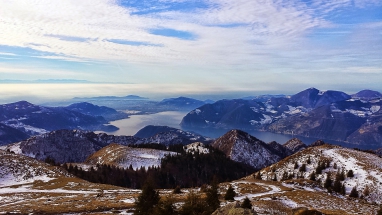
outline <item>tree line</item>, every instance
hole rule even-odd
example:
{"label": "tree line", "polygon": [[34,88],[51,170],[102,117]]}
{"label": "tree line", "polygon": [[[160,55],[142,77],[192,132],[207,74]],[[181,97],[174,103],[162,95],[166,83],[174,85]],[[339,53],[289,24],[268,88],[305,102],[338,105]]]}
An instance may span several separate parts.
{"label": "tree line", "polygon": [[78,177],[91,182],[98,183],[109,184],[124,187],[138,189],[142,188],[144,182],[149,180],[153,183],[155,187],[160,188],[171,189],[179,186],[183,188],[188,187],[196,187],[210,183],[214,175],[219,182],[235,180],[250,174],[256,170],[251,167],[231,160],[222,152],[209,146],[210,153],[206,154],[201,154],[197,152],[187,154],[184,150],[180,151],[178,146],[174,146],[179,153],[176,155],[168,155],[163,158],[159,167],[154,167],[135,169],[131,166],[125,169],[111,165],[99,164],[87,170],[85,170],[75,165],[65,164],[63,166],[68,172]]}

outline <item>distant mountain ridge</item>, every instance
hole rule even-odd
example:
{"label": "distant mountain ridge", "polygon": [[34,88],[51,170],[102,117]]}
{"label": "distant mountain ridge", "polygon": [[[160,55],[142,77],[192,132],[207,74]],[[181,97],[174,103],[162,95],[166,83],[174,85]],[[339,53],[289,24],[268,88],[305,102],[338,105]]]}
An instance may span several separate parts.
{"label": "distant mountain ridge", "polygon": [[[114,131],[119,129],[113,125],[109,125],[107,121],[129,117],[126,113],[119,112],[111,108],[91,104],[86,102],[73,104],[66,107],[48,107],[32,104],[26,101],[21,101],[13,103],[0,105],[0,123],[9,127],[3,126],[0,128],[3,132],[0,133],[0,145],[2,145],[22,140],[33,135],[41,134],[60,129],[78,129],[85,130]],[[8,127],[18,130],[18,132],[10,130]]]}
{"label": "distant mountain ridge", "polygon": [[176,129],[176,132],[169,132],[159,133],[151,137],[146,138],[142,138],[131,136],[116,136],[103,133],[95,133],[90,131],[76,130],[58,130],[32,137],[26,140],[3,146],[0,146],[0,149],[13,151],[18,154],[23,154],[40,160],[44,160],[48,158],[52,158],[57,162],[61,163],[72,162],[81,162],[85,161],[87,157],[104,147],[114,143],[126,146],[132,144],[139,144],[158,143],[166,145],[177,144],[182,144],[184,145],[195,142],[210,142],[210,139]]}
{"label": "distant mountain ridge", "polygon": [[320,139],[327,139],[361,145],[369,145],[374,148],[382,145],[382,97],[378,98],[380,94],[375,91],[365,90],[351,96],[343,92],[330,90],[326,91],[321,91],[314,88],[310,88],[291,96],[280,96],[270,97],[265,101],[255,99],[251,100],[236,99],[228,100],[221,100],[211,104],[206,104],[191,111],[182,119],[181,124],[182,129],[196,131],[201,133],[207,129],[229,129],[256,130],[264,130],[276,133],[290,134]]}
{"label": "distant mountain ridge", "polygon": [[75,103],[70,105],[66,107],[66,109],[79,112],[88,115],[96,117],[100,116],[107,120],[108,121],[113,121],[121,119],[127,118],[130,116],[129,115],[123,112],[117,111],[115,109],[104,106],[100,106],[96,105],[86,102],[81,102],[79,103]]}

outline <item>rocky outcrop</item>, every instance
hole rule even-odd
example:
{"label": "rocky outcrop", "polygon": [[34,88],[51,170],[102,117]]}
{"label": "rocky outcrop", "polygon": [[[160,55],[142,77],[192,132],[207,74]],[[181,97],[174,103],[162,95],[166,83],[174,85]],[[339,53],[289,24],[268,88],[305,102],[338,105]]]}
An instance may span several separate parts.
{"label": "rocky outcrop", "polygon": [[218,149],[224,152],[226,156],[235,161],[243,163],[251,166],[257,169],[259,169],[279,161],[282,157],[277,154],[281,154],[272,147],[245,132],[238,130],[231,130],[219,138],[215,140],[212,144],[213,147]]}
{"label": "rocky outcrop", "polygon": [[300,139],[296,138],[292,138],[292,139],[283,144],[284,147],[288,149],[293,153],[295,153],[308,147],[307,146],[307,145],[303,143]]}

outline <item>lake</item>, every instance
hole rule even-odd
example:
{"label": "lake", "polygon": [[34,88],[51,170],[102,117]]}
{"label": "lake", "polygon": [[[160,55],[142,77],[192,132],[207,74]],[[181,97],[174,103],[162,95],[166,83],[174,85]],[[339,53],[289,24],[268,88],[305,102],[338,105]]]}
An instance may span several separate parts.
{"label": "lake", "polygon": [[[130,115],[130,118],[114,121],[109,123],[119,128],[119,130],[112,132],[106,132],[104,133],[115,135],[135,135],[139,130],[148,125],[154,125],[167,126],[175,128],[181,129],[180,125],[179,125],[182,119],[188,112],[172,111],[166,111],[153,114],[139,115]],[[280,134],[263,131],[249,130],[245,130],[253,136],[267,143],[273,141],[283,144],[294,137],[291,135]],[[204,136],[214,138],[220,137],[228,131],[228,129],[203,129],[196,132]],[[323,141],[333,144],[340,145],[347,147],[353,148],[370,149],[370,147],[348,144],[341,142],[331,140],[327,140],[323,139]],[[309,145],[317,140],[317,138],[313,138],[297,136],[293,136],[298,138],[306,144]]]}

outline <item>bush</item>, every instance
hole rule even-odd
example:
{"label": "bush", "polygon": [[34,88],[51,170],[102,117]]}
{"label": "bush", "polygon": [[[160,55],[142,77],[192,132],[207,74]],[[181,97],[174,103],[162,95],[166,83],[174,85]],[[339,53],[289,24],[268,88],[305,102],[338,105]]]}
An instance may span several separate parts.
{"label": "bush", "polygon": [[181,209],[179,214],[182,215],[197,215],[212,214],[207,212],[208,211],[208,206],[205,201],[201,198],[200,194],[199,194],[192,191],[187,195],[187,197],[183,206]]}
{"label": "bush", "polygon": [[354,177],[354,174],[352,170],[349,170],[347,173],[347,177]]}
{"label": "bush", "polygon": [[306,164],[302,164],[300,168],[299,169],[300,172],[306,172]]}
{"label": "bush", "polygon": [[174,190],[173,189],[173,194],[181,194],[182,192],[180,186],[178,186],[180,185],[176,186]]}
{"label": "bush", "polygon": [[359,194],[356,187],[357,186],[353,187],[349,195],[349,197],[351,197],[358,198],[359,196]]}
{"label": "bush", "polygon": [[227,200],[234,200],[235,195],[236,197],[236,192],[234,190],[230,184],[225,194],[224,199]]}
{"label": "bush", "polygon": [[154,190],[154,188],[151,183],[147,182],[146,182],[142,188],[142,192],[138,197],[137,201],[135,203],[135,208],[134,215],[149,215],[153,214],[154,210],[154,208],[158,203],[160,199],[159,194],[159,192]]}
{"label": "bush", "polygon": [[242,203],[241,206],[242,208],[246,208],[251,209],[252,207],[251,201],[247,198],[249,197],[246,197]]}

